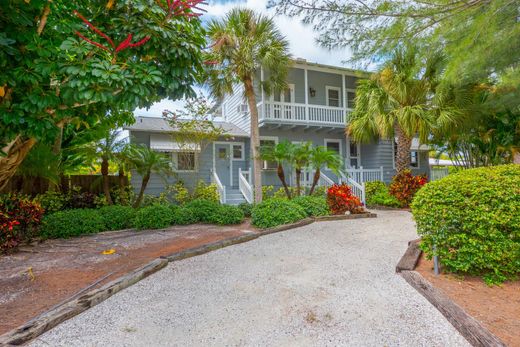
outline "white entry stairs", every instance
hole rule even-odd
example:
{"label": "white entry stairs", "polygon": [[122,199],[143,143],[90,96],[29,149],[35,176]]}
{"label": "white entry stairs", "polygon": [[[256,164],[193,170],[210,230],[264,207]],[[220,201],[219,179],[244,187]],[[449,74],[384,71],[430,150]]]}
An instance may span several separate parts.
{"label": "white entry stairs", "polygon": [[243,195],[240,191],[239,188],[234,188],[227,186],[226,189],[226,202],[224,203],[231,205],[238,205],[241,203],[247,202]]}

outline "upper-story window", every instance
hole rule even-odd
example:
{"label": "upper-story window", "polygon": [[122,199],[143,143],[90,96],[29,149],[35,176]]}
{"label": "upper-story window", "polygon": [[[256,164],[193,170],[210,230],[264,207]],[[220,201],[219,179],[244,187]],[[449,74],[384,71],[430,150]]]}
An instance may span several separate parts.
{"label": "upper-story window", "polygon": [[350,109],[354,109],[355,107],[355,99],[356,95],[355,90],[351,89],[348,89],[347,92],[347,107]]}
{"label": "upper-story window", "polygon": [[280,91],[275,91],[271,97],[272,97],[273,101],[278,102],[283,102],[290,103],[294,102],[294,91],[295,89],[294,84],[288,84],[287,88],[282,92]]}
{"label": "upper-story window", "polygon": [[342,106],[341,105],[341,94],[340,90],[342,90],[338,87],[336,87],[326,86],[326,88],[327,106],[338,107]]}

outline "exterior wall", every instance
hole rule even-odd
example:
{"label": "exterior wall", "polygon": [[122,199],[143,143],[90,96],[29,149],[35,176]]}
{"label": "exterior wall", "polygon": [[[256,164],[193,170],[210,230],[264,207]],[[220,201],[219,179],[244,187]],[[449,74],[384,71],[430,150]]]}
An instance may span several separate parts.
{"label": "exterior wall", "polygon": [[343,103],[344,97],[342,87],[342,75],[318,71],[308,70],[308,84],[309,88],[312,88],[317,91],[314,97],[308,96],[309,104],[318,105],[327,105],[326,87],[328,86],[335,87],[340,89],[340,106],[343,107]]}
{"label": "exterior wall", "polygon": [[[211,183],[211,178],[213,166],[213,144],[208,144],[198,156],[198,170],[190,172],[179,172],[169,177],[164,178],[156,174],[152,174],[146,189],[144,193],[156,196],[163,192],[166,185],[174,184],[179,181],[183,181],[188,189],[192,189],[200,179],[207,183]],[[245,142],[244,151],[244,161],[233,161],[234,171],[238,172],[238,166],[245,170],[250,158],[249,151],[249,139],[238,138],[232,139],[220,139],[219,142]],[[150,141],[150,133],[146,132],[139,132],[131,131],[130,137],[132,143],[149,145]],[[137,193],[141,185],[142,177],[134,171],[132,171],[130,182]],[[233,174],[233,183],[238,186],[238,174]],[[229,187],[229,184],[223,184]]]}
{"label": "exterior wall", "polygon": [[236,84],[233,89],[233,93],[225,97],[222,106],[222,114],[225,120],[226,121],[232,123],[249,134],[250,132],[250,117],[249,113],[238,113],[237,107],[242,104],[248,104],[244,97],[244,89],[242,85]]}

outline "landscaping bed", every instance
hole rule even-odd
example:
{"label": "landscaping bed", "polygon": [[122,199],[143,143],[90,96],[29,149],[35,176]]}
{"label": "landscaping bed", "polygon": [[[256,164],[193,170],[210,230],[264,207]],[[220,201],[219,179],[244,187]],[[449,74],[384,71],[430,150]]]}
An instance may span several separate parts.
{"label": "landscaping bed", "polygon": [[425,258],[423,253],[415,270],[436,287],[441,290],[451,299],[473,317],[479,321],[490,331],[497,336],[505,343],[509,346],[520,346],[520,281],[511,281],[505,282],[499,286],[487,286],[482,279],[477,277],[467,276],[463,277],[447,273],[442,273],[436,277],[433,271],[433,262]]}
{"label": "landscaping bed", "polygon": [[[257,231],[247,221],[241,224],[230,226],[200,225],[178,226],[158,230],[105,232],[66,240],[62,239],[49,240],[33,246],[23,247],[15,254],[0,257],[0,312],[4,312],[0,325],[0,335],[67,299],[95,283],[90,289],[100,286],[133,270],[161,256],[228,238]],[[116,250],[113,254],[101,254],[110,249]]]}

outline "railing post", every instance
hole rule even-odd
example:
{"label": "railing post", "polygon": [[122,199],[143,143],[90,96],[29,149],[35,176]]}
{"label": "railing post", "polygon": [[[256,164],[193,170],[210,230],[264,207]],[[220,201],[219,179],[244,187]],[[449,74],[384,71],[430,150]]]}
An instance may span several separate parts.
{"label": "railing post", "polygon": [[384,170],[382,165],[380,168],[380,181],[384,181]]}

